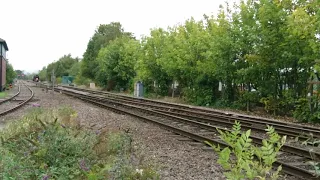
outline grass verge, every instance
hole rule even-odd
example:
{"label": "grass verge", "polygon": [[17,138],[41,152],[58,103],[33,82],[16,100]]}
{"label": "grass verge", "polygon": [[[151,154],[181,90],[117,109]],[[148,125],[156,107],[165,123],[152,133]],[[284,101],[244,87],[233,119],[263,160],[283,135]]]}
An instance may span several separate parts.
{"label": "grass verge", "polygon": [[8,93],[6,92],[0,92],[0,98],[4,98],[8,96]]}

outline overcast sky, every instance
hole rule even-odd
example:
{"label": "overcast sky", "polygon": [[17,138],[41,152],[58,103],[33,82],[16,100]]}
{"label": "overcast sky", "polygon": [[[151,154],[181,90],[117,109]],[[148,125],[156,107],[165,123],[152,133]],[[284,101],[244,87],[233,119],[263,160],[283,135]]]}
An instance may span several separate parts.
{"label": "overcast sky", "polygon": [[86,49],[87,44],[94,31],[99,24],[106,24],[115,21],[119,21],[123,26],[126,31],[133,32],[138,39],[143,35],[148,35],[150,28],[161,27],[165,28],[183,22],[193,16],[196,20],[200,20],[203,16],[203,14],[216,15],[220,4],[224,4],[225,0],[122,0],[46,0],[0,0],[1,11],[0,38],[6,40],[9,48],[8,56],[9,62],[13,64],[14,68],[33,72],[42,68],[65,54],[71,53],[73,57],[81,57]]}

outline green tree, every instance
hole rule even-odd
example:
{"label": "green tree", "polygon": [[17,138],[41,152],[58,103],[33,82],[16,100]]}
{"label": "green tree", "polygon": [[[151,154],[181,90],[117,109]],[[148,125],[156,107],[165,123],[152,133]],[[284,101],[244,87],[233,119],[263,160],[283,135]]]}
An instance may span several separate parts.
{"label": "green tree", "polygon": [[96,30],[93,36],[89,41],[87,47],[87,48],[83,56],[83,62],[81,66],[81,71],[83,76],[88,78],[92,78],[95,77],[96,73],[98,70],[98,64],[97,57],[100,50],[100,49],[109,45],[111,41],[115,40],[118,37],[120,37],[124,35],[128,36],[132,36],[131,33],[125,32],[124,31],[121,24],[118,22],[112,22],[109,24],[101,24]]}
{"label": "green tree", "polygon": [[255,22],[257,21],[255,15],[256,14],[255,1],[249,0],[247,2],[241,1],[239,7],[240,11],[233,13],[233,20],[232,22],[234,27],[235,47],[237,52],[237,59],[235,63],[237,67],[235,82],[239,85],[241,89],[246,91],[240,93],[238,101],[246,103],[241,105],[245,105],[247,110],[250,111],[250,102],[254,101],[253,94],[250,90],[257,88],[258,78],[256,77],[260,75],[259,70],[259,66],[260,64],[258,60],[261,59],[257,53],[257,48],[255,48],[258,43],[258,24]]}
{"label": "green tree", "polygon": [[73,64],[71,68],[70,68],[68,72],[70,76],[74,76],[75,77],[79,75],[80,75],[80,69],[81,63],[79,62],[77,62]]}
{"label": "green tree", "polygon": [[8,62],[7,61],[6,68],[6,83],[9,84],[13,83],[13,81],[16,77],[17,75],[15,70],[14,72],[13,66]]}
{"label": "green tree", "polygon": [[15,70],[17,77],[18,78],[20,79],[22,74],[23,74],[23,71],[21,70]]}
{"label": "green tree", "polygon": [[138,59],[140,50],[140,46],[139,42],[127,36],[122,36],[124,37],[118,38],[113,41],[106,47],[100,50],[99,54],[97,59],[99,64],[99,69],[97,73],[96,80],[99,85],[106,87],[110,90],[117,89],[121,88],[128,89],[130,85],[129,82],[134,78],[136,74],[134,68],[135,64]]}
{"label": "green tree", "polygon": [[[133,81],[142,80],[147,92],[163,95],[168,95],[174,80],[179,82],[178,90],[183,98],[189,102],[199,105],[221,105],[230,107],[245,108],[249,111],[255,107],[264,105],[267,112],[292,115],[294,110],[299,118],[303,109],[310,109],[310,115],[317,109],[318,100],[312,100],[308,107],[304,107],[308,93],[312,94],[316,86],[308,86],[308,81],[316,78],[320,81],[319,67],[316,63],[320,58],[320,5],[318,0],[299,0],[295,1],[287,0],[241,0],[239,4],[234,4],[233,9],[226,3],[225,7],[221,6],[217,16],[204,16],[203,20],[197,21],[191,18],[183,23],[169,28],[165,30],[161,28],[152,29],[149,36],[143,37],[141,42],[134,40],[131,33],[125,32],[119,22],[100,25],[96,30],[93,36],[89,41],[81,63],[77,58],[73,58],[69,55],[63,57],[47,66],[46,74],[49,78],[53,69],[57,76],[69,75],[76,76],[77,82],[87,84],[90,78],[99,85],[111,90],[122,88],[128,89],[132,87]],[[221,84],[221,92],[217,89]]]}
{"label": "green tree", "polygon": [[223,85],[221,97],[223,101],[231,102],[235,100],[235,81],[236,75],[235,73],[237,68],[235,64],[237,58],[237,54],[235,40],[233,36],[234,29],[230,21],[229,16],[232,13],[224,10],[222,6],[216,19],[212,18],[207,18],[207,28],[210,35],[209,37],[210,41],[210,45],[209,50],[207,53],[207,64],[205,64],[207,67],[211,65],[211,68],[208,68],[208,73],[212,73]]}
{"label": "green tree", "polygon": [[79,61],[78,57],[74,58],[70,55],[72,54],[67,54],[69,55],[65,55],[60,58],[59,59],[59,60],[52,63],[47,66],[46,72],[47,77],[45,77],[49,80],[51,80],[51,77],[53,70],[56,77],[69,76],[69,72],[73,65],[78,63]]}
{"label": "green tree", "polygon": [[42,70],[40,70],[38,74],[39,76],[40,81],[46,81],[47,79],[47,68],[45,67],[43,67]]}
{"label": "green tree", "polygon": [[168,74],[160,64],[161,59],[164,58],[164,54],[167,48],[167,44],[166,44],[168,33],[161,28],[157,29],[153,29],[150,34],[150,37],[144,37],[141,44],[142,48],[142,53],[140,58],[135,66],[137,74],[137,80],[142,80],[146,88],[147,92],[160,94],[161,95],[167,95],[168,91],[169,83],[172,82],[172,77],[168,75]]}

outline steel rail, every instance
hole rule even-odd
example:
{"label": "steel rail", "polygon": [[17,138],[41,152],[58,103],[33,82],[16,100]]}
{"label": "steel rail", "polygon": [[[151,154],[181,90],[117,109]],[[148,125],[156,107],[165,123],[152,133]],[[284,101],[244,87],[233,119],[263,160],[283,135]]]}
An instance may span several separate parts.
{"label": "steel rail", "polygon": [[[86,95],[92,99],[100,101],[105,102],[116,104],[116,105],[125,106],[129,108],[134,108],[147,113],[152,114],[157,114],[161,116],[164,116],[168,118],[172,118],[176,120],[178,120],[182,122],[186,122],[193,125],[198,126],[205,129],[216,131],[216,129],[220,129],[224,131],[230,131],[231,130],[227,130],[222,127],[219,127],[211,124],[214,122],[210,119],[203,119],[199,120],[202,122],[193,121],[195,120],[185,119],[189,117],[196,118],[195,116],[186,116],[185,118],[181,117],[181,114],[164,111],[155,110],[151,108],[143,108],[136,106],[135,106],[128,104],[124,104],[120,102],[112,100]],[[296,147],[289,145],[285,145],[282,147],[282,151],[283,151],[310,159],[314,158],[312,156],[316,157],[320,159],[320,153],[318,152],[313,152],[313,156],[312,155],[311,155],[309,150]],[[251,136],[251,137],[255,143],[261,145],[262,143],[263,138],[260,138],[256,136]],[[233,125],[234,121],[233,123],[230,123]]]}
{"label": "steel rail", "polygon": [[27,99],[18,105],[8,110],[1,112],[0,111],[0,116],[3,116],[9,113],[18,109],[27,103],[34,97],[34,93],[31,88],[24,84],[28,89],[31,93],[31,96]]}
{"label": "steel rail", "polygon": [[283,127],[287,128],[289,126],[296,130],[303,131],[307,131],[316,134],[318,134],[320,138],[320,128],[315,127],[305,126],[297,124],[285,122],[264,118],[251,117],[249,116],[244,115],[236,114],[221,112],[212,109],[204,109],[199,107],[187,105],[172,103],[142,98],[136,98],[124,95],[107,92],[102,91],[92,90],[74,87],[68,86],[62,86],[60,87],[66,88],[83,91],[90,92],[94,94],[101,94],[115,96],[118,98],[122,98],[128,100],[140,101],[147,102],[156,103],[164,105],[174,106],[174,107],[180,109],[178,110],[183,110],[180,108],[185,108],[189,110],[194,110],[192,111],[188,111],[194,113],[198,113],[201,111],[208,114],[215,115],[215,116],[220,115],[220,117],[228,117],[231,119],[243,120],[251,122],[255,124],[257,123],[265,125],[266,124],[274,126]]}
{"label": "steel rail", "polygon": [[[222,115],[216,115],[208,113],[202,112],[189,111],[185,109],[181,109],[159,105],[138,102],[129,100],[116,97],[109,97],[106,99],[111,99],[128,103],[142,105],[148,107],[152,106],[152,107],[160,109],[166,109],[168,113],[180,112],[186,114],[183,116],[187,116],[195,118],[201,120],[211,121],[213,122],[222,124],[231,127],[236,120],[241,122],[242,126],[248,129],[251,129],[265,133],[264,129],[266,125],[270,125],[276,128],[278,133],[282,135],[286,135],[294,137],[299,137],[302,139],[306,139],[305,135],[312,133],[314,137],[320,138],[320,131],[318,131],[312,130],[308,131],[305,129],[301,129],[300,127],[280,125],[272,123],[268,123],[258,122],[254,120],[234,117]],[[93,90],[83,90],[85,92],[90,92]],[[78,91],[82,91],[82,89],[80,90],[78,87]],[[70,89],[74,89],[73,86],[72,88],[68,88]],[[93,93],[97,95],[97,92]],[[179,114],[180,116],[183,115]],[[192,115],[189,114],[192,113]],[[102,94],[104,93],[103,91]]]}
{"label": "steel rail", "polygon": [[[135,102],[133,102],[129,100],[120,100],[127,103],[136,104],[148,107],[149,106],[160,109],[166,109],[167,112],[172,114],[176,112],[181,114],[182,113],[189,116],[189,117],[193,116],[193,118],[201,119],[212,120],[212,122],[216,122],[219,121],[219,122],[224,124],[225,125],[232,126],[235,120],[240,121],[244,127],[264,132],[264,129],[266,125],[270,125],[276,128],[279,134],[293,136],[293,137],[300,136],[306,133],[304,129],[288,126],[280,125],[272,123],[258,123],[261,125],[257,125],[257,122],[250,119],[243,119],[234,117],[219,115],[215,115],[203,112],[198,112],[190,111],[182,109],[167,107],[157,105],[153,104],[146,104]],[[316,131],[312,130],[307,132],[309,133],[313,133],[314,137],[319,137],[320,139],[320,131]],[[115,100],[119,101],[119,99],[113,97],[112,99]]]}
{"label": "steel rail", "polygon": [[20,83],[18,87],[18,92],[11,97],[2,101],[0,101],[0,104],[2,104],[11,100],[20,94]]}
{"label": "steel rail", "polygon": [[[120,109],[116,106],[112,105],[108,105],[104,103],[98,102],[96,102],[100,100],[96,98],[98,97],[93,97],[89,95],[86,95],[75,92],[69,92],[71,91],[66,92],[65,90],[60,90],[60,91],[64,91],[64,94],[72,96],[94,104],[109,108],[118,112],[123,113],[149,121],[159,125],[165,128],[183,136],[189,137],[191,139],[198,141],[202,143],[205,141],[212,142],[210,143],[218,144],[221,146],[228,146],[224,142],[202,136],[183,130],[182,129],[171,126],[158,121],[153,120],[149,118],[130,112],[127,110],[122,110]],[[275,164],[276,166],[281,165],[284,171],[288,174],[296,176],[303,178],[312,179],[316,179],[316,177],[310,172],[304,169],[287,164],[278,160]],[[140,110],[146,110],[142,108],[130,105],[126,105],[129,107],[134,108],[140,108]],[[181,117],[171,116],[173,117],[181,120]],[[58,88],[57,91],[59,91]],[[164,113],[161,114],[164,115]]]}

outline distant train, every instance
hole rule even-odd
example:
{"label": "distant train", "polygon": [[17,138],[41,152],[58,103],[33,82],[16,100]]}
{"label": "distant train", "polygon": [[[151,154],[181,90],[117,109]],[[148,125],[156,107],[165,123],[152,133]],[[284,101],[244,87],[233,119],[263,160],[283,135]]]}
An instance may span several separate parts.
{"label": "distant train", "polygon": [[40,80],[38,75],[35,75],[33,78],[34,83],[35,82],[39,82]]}

